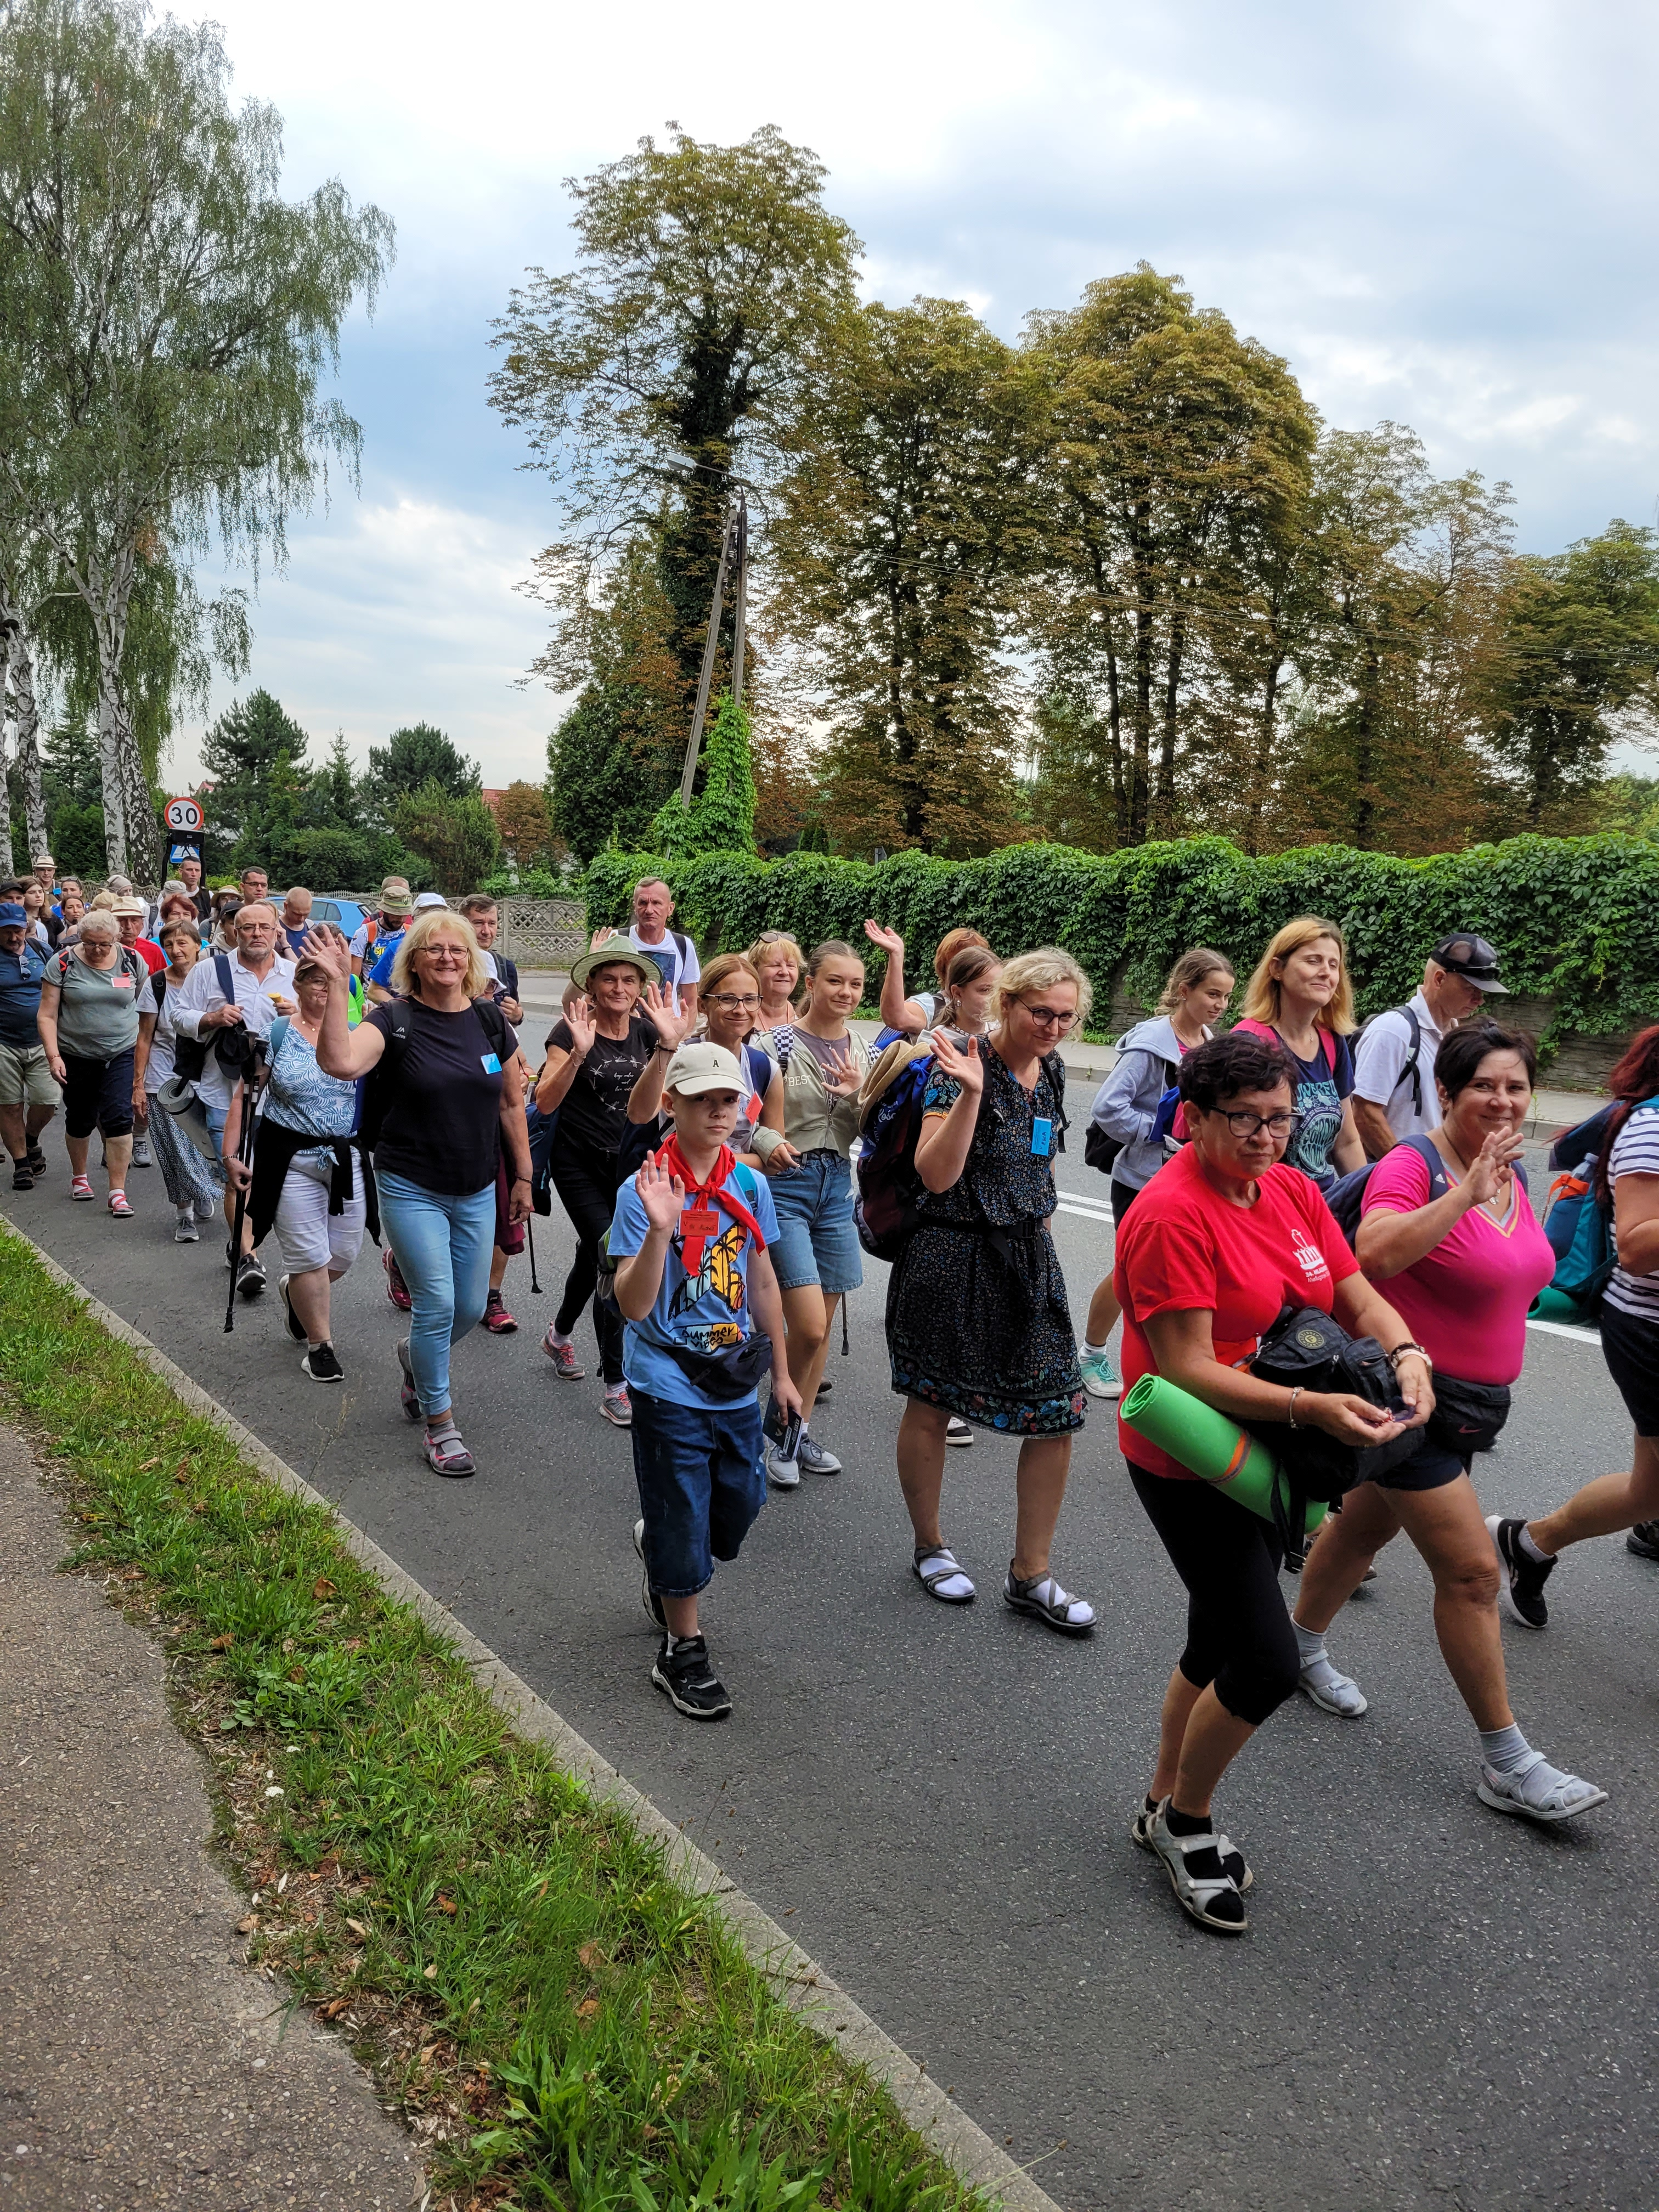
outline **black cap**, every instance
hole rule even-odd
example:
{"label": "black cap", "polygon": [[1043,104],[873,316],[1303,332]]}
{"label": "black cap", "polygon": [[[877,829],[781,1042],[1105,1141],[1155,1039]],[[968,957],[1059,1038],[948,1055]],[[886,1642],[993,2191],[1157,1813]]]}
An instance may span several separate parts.
{"label": "black cap", "polygon": [[1458,933],[1442,940],[1435,948],[1431,957],[1443,969],[1457,975],[1483,994],[1508,994],[1508,988],[1498,977],[1498,952],[1486,939],[1471,933]]}

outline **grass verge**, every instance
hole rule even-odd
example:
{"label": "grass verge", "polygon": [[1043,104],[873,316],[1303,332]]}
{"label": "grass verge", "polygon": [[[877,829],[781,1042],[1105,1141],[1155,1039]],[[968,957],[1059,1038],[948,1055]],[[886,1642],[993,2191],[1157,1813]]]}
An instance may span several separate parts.
{"label": "grass verge", "polygon": [[815,2203],[884,2212],[983,2212],[983,2203],[925,2148],[881,2093],[782,2005],[711,1910],[668,1877],[661,1850],[510,1730],[451,1647],[356,1564],[327,1512],[271,1485],[45,1272],[25,1246],[0,1230],[0,1395],[40,1448],[81,1532],[70,1564],[106,1575],[125,1606],[164,1638],[176,1713],[206,1752],[219,1836],[250,1893],[249,1963],[343,2032],[408,2117],[432,2164],[432,2212],[515,2206],[640,2212],[802,2212]]}

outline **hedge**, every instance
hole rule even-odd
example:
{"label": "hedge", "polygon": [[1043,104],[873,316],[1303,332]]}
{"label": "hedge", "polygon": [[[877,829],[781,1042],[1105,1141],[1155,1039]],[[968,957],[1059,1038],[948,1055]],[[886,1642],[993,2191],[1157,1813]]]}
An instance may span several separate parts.
{"label": "hedge", "polygon": [[672,861],[607,849],[595,857],[586,878],[589,926],[625,923],[632,885],[644,874],[661,874],[674,892],[678,922],[709,949],[745,946],[765,927],[788,929],[804,945],[836,936],[858,945],[878,976],[882,957],[861,935],[866,915],[897,928],[908,941],[911,980],[923,977],[939,936],[957,924],[976,927],[1004,954],[1050,942],[1067,948],[1091,975],[1102,1023],[1114,998],[1151,1006],[1170,965],[1186,946],[1205,942],[1226,951],[1245,975],[1276,928],[1309,911],[1336,920],[1347,937],[1361,1014],[1409,998],[1432,945],[1457,928],[1478,931],[1498,946],[1512,993],[1554,1002],[1546,1046],[1571,1031],[1613,1036],[1659,1018],[1659,842],[1607,834],[1570,840],[1530,836],[1413,860],[1327,844],[1254,860],[1218,837],[1158,842],[1102,856],[1044,842],[1010,846],[983,859],[954,863],[908,850],[875,866],[803,852],[771,863],[732,852]]}

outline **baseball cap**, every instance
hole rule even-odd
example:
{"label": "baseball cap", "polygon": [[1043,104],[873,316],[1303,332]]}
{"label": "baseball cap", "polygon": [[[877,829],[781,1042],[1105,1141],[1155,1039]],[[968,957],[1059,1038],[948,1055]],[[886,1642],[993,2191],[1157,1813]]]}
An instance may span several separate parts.
{"label": "baseball cap", "polygon": [[1483,994],[1508,994],[1508,988],[1498,978],[1498,953],[1489,942],[1474,933],[1460,932],[1445,938],[1434,949],[1431,957],[1449,972],[1455,973]]}
{"label": "baseball cap", "polygon": [[0,903],[0,927],[26,927],[27,921],[27,910],[21,903],[7,902]]}
{"label": "baseball cap", "polygon": [[742,1091],[742,1075],[734,1055],[724,1048],[705,1042],[682,1045],[672,1057],[664,1080],[664,1090],[694,1095],[716,1090]]}
{"label": "baseball cap", "polygon": [[392,915],[408,915],[412,909],[413,902],[407,885],[394,885],[382,890],[379,902],[379,911]]}
{"label": "baseball cap", "polygon": [[414,900],[414,910],[417,911],[447,908],[447,902],[441,895],[432,891],[420,893]]}

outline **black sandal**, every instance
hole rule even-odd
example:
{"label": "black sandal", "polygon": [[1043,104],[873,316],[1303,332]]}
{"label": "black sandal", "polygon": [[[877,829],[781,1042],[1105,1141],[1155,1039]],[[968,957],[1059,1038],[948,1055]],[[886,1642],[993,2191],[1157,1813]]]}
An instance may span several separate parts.
{"label": "black sandal", "polygon": [[[974,1601],[975,1588],[947,1546],[941,1545],[917,1547],[913,1557],[911,1571],[931,1596],[947,1605],[963,1605]],[[958,1591],[949,1591],[943,1586],[954,1581],[965,1586]]]}

